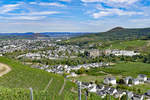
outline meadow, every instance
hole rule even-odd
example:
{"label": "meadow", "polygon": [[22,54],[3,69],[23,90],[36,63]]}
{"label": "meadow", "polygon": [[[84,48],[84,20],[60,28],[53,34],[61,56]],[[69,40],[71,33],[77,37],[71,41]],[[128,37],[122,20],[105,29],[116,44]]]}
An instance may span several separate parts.
{"label": "meadow", "polygon": [[128,76],[137,77],[137,75],[142,74],[146,74],[149,78],[150,76],[150,64],[143,63],[139,62],[120,62],[116,64],[111,66],[112,67],[107,68],[109,67],[104,68],[106,67],[100,68],[92,68],[86,71],[86,75],[82,75],[79,77],[87,77],[89,75],[90,77],[94,76],[98,76],[97,77],[110,75],[115,76],[120,76],[124,77]]}
{"label": "meadow", "polygon": [[144,40],[130,40],[126,41],[118,41],[112,42],[108,47],[107,45],[106,49],[120,49],[131,50],[135,50],[140,47],[146,46],[148,43],[148,41]]}

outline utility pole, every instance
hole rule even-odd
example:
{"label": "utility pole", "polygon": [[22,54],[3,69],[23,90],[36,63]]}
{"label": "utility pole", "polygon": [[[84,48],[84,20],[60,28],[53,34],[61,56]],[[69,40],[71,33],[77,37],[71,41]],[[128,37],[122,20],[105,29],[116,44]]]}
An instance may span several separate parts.
{"label": "utility pole", "polygon": [[126,92],[126,100],[128,100],[128,92]]}
{"label": "utility pole", "polygon": [[78,100],[81,100],[81,82],[78,82]]}
{"label": "utility pole", "polygon": [[86,90],[85,93],[85,100],[87,100],[88,96],[88,90]]}
{"label": "utility pole", "polygon": [[29,87],[30,91],[31,100],[33,100],[33,90],[34,89],[30,88]]}

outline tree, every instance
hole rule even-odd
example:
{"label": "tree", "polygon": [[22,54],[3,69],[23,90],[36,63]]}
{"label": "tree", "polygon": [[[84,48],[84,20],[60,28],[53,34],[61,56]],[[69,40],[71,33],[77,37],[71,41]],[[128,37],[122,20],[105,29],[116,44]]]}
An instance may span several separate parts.
{"label": "tree", "polygon": [[68,73],[63,73],[63,76],[65,77],[70,74]]}
{"label": "tree", "polygon": [[129,80],[128,84],[132,84],[132,79],[129,79]]}
{"label": "tree", "polygon": [[83,74],[85,72],[85,68],[83,67],[81,67],[77,72],[77,74]]}
{"label": "tree", "polygon": [[136,91],[140,94],[141,93],[141,89],[139,89]]}
{"label": "tree", "polygon": [[127,95],[123,95],[120,99],[121,100],[127,100]]}
{"label": "tree", "polygon": [[121,84],[125,84],[124,80],[123,79],[119,79],[118,83]]}
{"label": "tree", "polygon": [[98,85],[99,84],[98,80],[95,80],[95,84]]}

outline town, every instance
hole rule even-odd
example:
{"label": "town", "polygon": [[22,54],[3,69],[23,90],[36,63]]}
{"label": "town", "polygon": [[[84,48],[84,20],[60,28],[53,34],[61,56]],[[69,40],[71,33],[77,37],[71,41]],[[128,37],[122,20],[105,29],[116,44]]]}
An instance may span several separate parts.
{"label": "town", "polygon": [[[97,84],[90,82],[91,83],[85,82],[81,82],[81,87],[82,89],[86,89],[90,92],[92,92],[96,93],[103,98],[107,95],[109,94],[110,96],[114,96],[116,98],[121,98],[124,94],[125,96],[126,94],[128,99],[137,100],[143,100],[145,96],[148,100],[150,97],[150,90],[149,90],[144,94],[138,94],[134,93],[131,91],[125,90],[125,89],[123,90],[117,87],[119,86],[116,85],[121,84],[123,84],[129,86],[141,84],[148,83],[150,84],[150,78],[147,78],[147,76],[142,74],[141,74],[136,77],[138,78],[133,79],[135,78],[130,77],[130,76],[123,79],[119,79],[121,80],[118,82],[117,82],[116,78],[112,77],[106,77],[103,82],[103,84]],[[80,81],[75,82],[78,84],[79,82]],[[113,87],[115,86],[116,88]],[[140,90],[139,91],[140,93]]]}
{"label": "town", "polygon": [[[102,57],[104,56],[110,58],[110,56],[119,57],[129,57],[140,56],[140,53],[136,51],[125,50],[113,49],[105,49],[101,50],[97,49],[83,47],[76,45],[65,45],[59,44],[58,40],[42,40],[36,39],[38,40],[2,40],[0,46],[0,55],[3,56],[13,57],[14,58],[21,61],[24,64],[31,65],[32,68],[36,68],[47,71],[47,72],[52,73],[58,74],[63,76],[68,80],[77,84],[81,82],[81,89],[86,89],[89,91],[87,92],[95,93],[101,97],[102,98],[104,98],[107,94],[116,98],[120,98],[124,95],[127,95],[129,99],[138,100],[142,100],[145,98],[150,98],[150,90],[147,91],[147,93],[141,94],[140,89],[139,90],[139,95],[137,92],[135,93],[132,91],[127,90],[119,87],[121,83],[121,86],[128,86],[130,87],[142,84],[150,84],[150,78],[143,74],[139,74],[136,79],[130,76],[127,76],[118,80],[118,79],[112,76],[114,75],[106,76],[100,84],[93,82],[89,82],[80,81],[75,77],[80,77],[80,74],[77,72],[82,69],[87,70],[87,71],[91,69],[97,68],[104,69],[102,68],[109,69],[114,67],[111,67],[115,64],[108,60],[104,61],[93,61],[95,62],[88,60],[92,63],[82,63],[75,64],[57,63],[58,64],[44,63],[40,61],[46,59],[49,60],[54,60],[75,59],[84,57],[87,59],[97,59],[98,57]],[[100,71],[104,73],[106,72]]]}

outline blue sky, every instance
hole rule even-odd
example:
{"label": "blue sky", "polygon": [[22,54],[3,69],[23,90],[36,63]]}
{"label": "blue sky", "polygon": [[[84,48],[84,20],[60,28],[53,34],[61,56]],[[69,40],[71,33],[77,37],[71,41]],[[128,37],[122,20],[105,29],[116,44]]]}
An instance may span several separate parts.
{"label": "blue sky", "polygon": [[125,28],[146,27],[150,27],[150,0],[1,0],[0,3],[0,32],[98,32],[105,31],[114,27],[118,26],[127,27]]}

